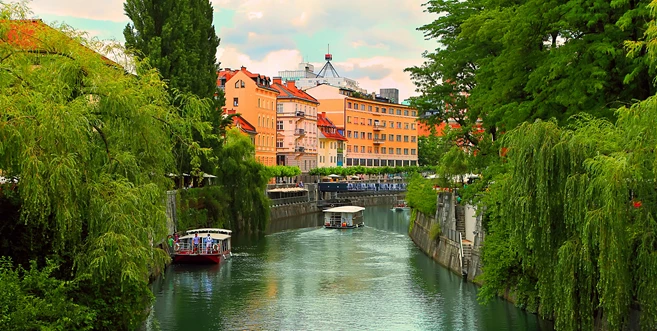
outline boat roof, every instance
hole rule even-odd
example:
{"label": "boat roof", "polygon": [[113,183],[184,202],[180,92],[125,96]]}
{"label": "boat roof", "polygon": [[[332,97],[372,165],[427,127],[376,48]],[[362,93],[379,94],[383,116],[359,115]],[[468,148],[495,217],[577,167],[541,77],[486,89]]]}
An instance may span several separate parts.
{"label": "boat roof", "polygon": [[339,213],[355,213],[366,209],[364,207],[356,206],[339,206],[341,207],[336,207],[328,209],[325,209],[324,212]]}
{"label": "boat roof", "polygon": [[232,232],[231,230],[216,228],[203,228],[199,229],[195,229],[187,230],[186,232],[187,234],[191,234],[200,233],[198,234],[204,233],[202,234],[211,233],[220,233],[229,235],[233,233]]}
{"label": "boat roof", "polygon": [[[221,240],[225,240],[231,237],[231,236],[227,234],[217,233],[209,233],[212,239]],[[190,234],[180,237],[181,240],[190,239],[194,238],[194,237],[196,233],[192,234]],[[204,233],[204,234],[199,233],[199,238],[206,238],[208,233]]]}

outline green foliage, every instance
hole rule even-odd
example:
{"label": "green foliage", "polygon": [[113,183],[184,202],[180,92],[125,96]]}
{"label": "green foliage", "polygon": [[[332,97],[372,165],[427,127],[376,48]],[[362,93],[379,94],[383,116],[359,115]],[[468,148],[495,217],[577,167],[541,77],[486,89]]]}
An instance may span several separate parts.
{"label": "green foliage", "polygon": [[177,204],[178,208],[177,214],[178,219],[177,230],[182,231],[198,228],[224,228],[229,222],[229,216],[228,211],[231,197],[225,189],[220,185],[207,186],[199,188],[195,188],[180,190]]}
{"label": "green foliage", "polygon": [[[16,257],[22,266],[34,258],[43,266],[45,254],[55,257],[64,266],[63,270],[43,269],[52,280],[75,281],[79,288],[67,288],[68,301],[86,306],[95,314],[93,329],[127,329],[139,326],[150,301],[148,279],[151,270],[161,268],[169,257],[153,246],[152,242],[167,236],[164,193],[172,184],[165,174],[175,171],[172,150],[176,144],[192,157],[192,168],[199,170],[199,156],[211,151],[194,141],[193,132],[205,133],[210,125],[203,121],[210,109],[210,103],[190,95],[173,95],[178,99],[176,108],[157,71],[140,62],[136,61],[136,75],[127,75],[123,69],[88,49],[100,49],[100,43],[83,38],[69,28],[36,27],[33,35],[17,35],[18,39],[32,43],[38,51],[27,50],[7,41],[7,33],[14,22],[0,20],[0,57],[3,69],[0,73],[0,165],[4,176],[20,178],[10,196],[0,196],[0,205],[9,206],[0,234],[5,244],[21,254]],[[47,311],[65,318],[69,312],[65,308]],[[3,5],[3,16],[12,10]]]}
{"label": "green foliage", "polygon": [[417,217],[417,210],[413,208],[412,207],[411,212],[409,226],[409,231],[408,229],[409,234],[412,232],[414,225],[415,222]]}
{"label": "green foliage", "polygon": [[283,166],[277,165],[275,166],[270,166],[266,167],[269,178],[284,177],[293,177],[301,175],[301,171],[299,167],[295,166]]}
{"label": "green foliage", "polygon": [[201,98],[213,98],[216,92],[217,70],[216,51],[219,44],[219,39],[212,24],[213,16],[213,10],[211,2],[206,0],[196,1],[156,0],[126,0],[124,6],[125,14],[133,21],[124,28],[124,35],[127,48],[136,52],[137,56],[142,59],[148,58],[153,67],[157,69],[168,84],[172,89],[195,94]]}
{"label": "green foliage", "polygon": [[422,166],[434,166],[439,164],[441,158],[445,151],[444,141],[443,141],[442,137],[433,134],[428,136],[418,136],[418,163]]}
{"label": "green foliage", "polygon": [[439,238],[442,233],[442,229],[439,223],[433,223],[431,227],[429,232],[429,236],[431,240],[435,240]]}
{"label": "green foliage", "polygon": [[0,260],[0,288],[3,294],[0,298],[0,329],[7,330],[15,329],[28,330],[92,330],[95,315],[92,310],[84,306],[72,302],[69,297],[70,293],[75,289],[72,283],[59,280],[51,276],[57,267],[53,261],[49,261],[43,269],[39,269],[33,260],[28,271],[20,267],[14,268],[10,259],[3,257]]}
{"label": "green foliage", "polygon": [[[594,317],[604,310],[604,318],[613,330],[627,327],[629,312],[634,300],[642,307],[641,323],[646,330],[657,327],[657,298],[650,294],[657,286],[657,233],[656,210],[657,192],[653,189],[657,176],[654,146],[657,142],[655,119],[657,115],[657,100],[653,97],[626,109],[620,109],[616,124],[582,115],[571,129],[559,128],[555,122],[540,122],[522,125],[505,137],[509,152],[510,173],[492,191],[489,203],[493,207],[484,254],[484,296],[499,293],[507,287],[515,290],[522,304],[536,306],[538,300],[541,315],[555,318],[557,330],[593,329]],[[640,200],[643,204],[637,208],[632,203]]]}
{"label": "green foliage", "polygon": [[406,199],[410,207],[417,210],[427,216],[432,216],[436,213],[437,194],[433,187],[433,183],[431,180],[423,178],[422,176],[416,173],[411,178],[407,187]]}

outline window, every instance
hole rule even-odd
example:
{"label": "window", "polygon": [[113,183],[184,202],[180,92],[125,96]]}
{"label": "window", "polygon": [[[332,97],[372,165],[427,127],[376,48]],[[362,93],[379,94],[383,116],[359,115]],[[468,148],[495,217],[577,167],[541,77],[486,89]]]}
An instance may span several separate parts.
{"label": "window", "polygon": [[358,117],[354,117],[354,124],[359,124]]}
{"label": "window", "polygon": [[361,153],[365,153],[365,146],[361,146]]}
{"label": "window", "polygon": [[395,122],[391,121],[390,120],[389,125],[390,128],[394,128],[394,123]]}
{"label": "window", "polygon": [[277,130],[284,130],[283,121],[277,121]]}
{"label": "window", "polygon": [[347,116],[347,123],[351,123],[351,117],[349,116]]}
{"label": "window", "polygon": [[411,155],[416,155],[416,149],[411,149]]}
{"label": "window", "polygon": [[240,84],[241,80],[238,80],[235,84],[235,88],[240,88]]}
{"label": "window", "polygon": [[397,148],[396,151],[396,153],[397,155],[401,155],[401,148]]}
{"label": "window", "polygon": [[365,132],[360,132],[360,139],[365,139]]}
{"label": "window", "polygon": [[279,148],[283,148],[283,141],[284,140],[280,139],[276,141],[276,147]]}
{"label": "window", "polygon": [[369,145],[367,149],[368,153],[370,153],[371,155],[372,151],[372,147],[370,146]]}
{"label": "window", "polygon": [[238,98],[233,98],[233,106],[237,106],[239,105],[238,102]]}
{"label": "window", "polygon": [[409,155],[409,149],[408,148],[404,148],[404,155]]}
{"label": "window", "polygon": [[245,82],[241,80],[240,79],[241,87],[242,88],[246,87],[245,86]]}
{"label": "window", "polygon": [[375,107],[375,112],[379,113],[377,112],[379,112],[379,107]]}
{"label": "window", "polygon": [[390,141],[394,141],[394,136],[395,135],[391,134],[390,133],[388,141],[389,140]]}
{"label": "window", "polygon": [[365,111],[365,105],[363,104],[361,104],[361,110],[364,111]]}
{"label": "window", "polygon": [[368,107],[368,111],[371,112],[372,111],[372,107],[370,104]]}
{"label": "window", "polygon": [[375,154],[379,154],[379,147],[374,147],[374,152]]}
{"label": "window", "polygon": [[405,135],[404,138],[404,142],[409,142],[409,136]]}
{"label": "window", "polygon": [[259,114],[258,119],[258,126],[262,126],[261,123],[261,118]]}
{"label": "window", "polygon": [[409,128],[409,123],[405,123],[404,126],[404,127],[407,131]]}
{"label": "window", "polygon": [[382,154],[386,154],[386,149],[384,146],[382,149],[381,147],[381,152]]}
{"label": "window", "polygon": [[416,123],[411,123],[411,129],[414,130],[416,129],[415,124]]}
{"label": "window", "polygon": [[368,119],[368,125],[371,126],[372,124],[372,119]]}
{"label": "window", "polygon": [[416,142],[416,136],[411,136],[411,142]]}
{"label": "window", "polygon": [[361,118],[360,121],[360,123],[361,125],[365,125],[365,118]]}
{"label": "window", "polygon": [[347,108],[352,108],[352,103],[350,102],[347,103]]}
{"label": "window", "polygon": [[359,108],[359,107],[358,103],[354,103],[354,109],[358,110]]}
{"label": "window", "polygon": [[369,140],[372,140],[372,133],[371,132],[367,134]]}
{"label": "window", "polygon": [[261,108],[261,100],[262,99],[258,98],[258,108]]}
{"label": "window", "polygon": [[284,109],[283,111],[284,108],[282,103],[277,103],[277,113],[283,113]]}
{"label": "window", "polygon": [[394,149],[393,148],[389,148],[388,151],[390,152],[387,154],[394,154]]}
{"label": "window", "polygon": [[347,136],[348,138],[352,138],[352,131],[347,131]]}
{"label": "window", "polygon": [[402,113],[400,109],[397,109],[397,113],[396,111],[397,115],[401,115]]}
{"label": "window", "polygon": [[396,136],[397,140],[395,141],[400,142],[402,141],[402,136],[400,135],[398,135]]}
{"label": "window", "polygon": [[354,147],[354,153],[358,153],[358,149],[359,151],[358,147],[360,146],[357,145],[352,146]]}
{"label": "window", "polygon": [[397,128],[400,129],[402,128],[402,123],[401,122],[397,122]]}
{"label": "window", "polygon": [[412,116],[415,116],[413,117],[417,116],[416,113],[417,115],[416,111],[413,111],[411,112]]}
{"label": "window", "polygon": [[354,131],[354,138],[356,139],[360,138],[359,137],[358,131]]}

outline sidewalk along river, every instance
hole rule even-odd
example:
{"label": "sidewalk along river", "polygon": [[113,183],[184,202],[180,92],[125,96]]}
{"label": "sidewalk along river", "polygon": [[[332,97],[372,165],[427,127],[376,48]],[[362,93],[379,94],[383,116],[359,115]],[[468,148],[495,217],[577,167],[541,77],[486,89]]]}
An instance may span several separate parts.
{"label": "sidewalk along river", "polygon": [[274,233],[256,240],[245,238],[233,238],[233,259],[221,265],[205,266],[172,265],[152,286],[156,299],[149,321],[149,330],[156,324],[163,330],[342,330],[346,329],[361,330],[552,330],[552,325],[500,299],[482,307],[476,300],[477,286],[466,282],[422,253],[408,237],[409,212],[394,212],[388,207],[370,207],[364,212],[365,227],[351,230],[332,230],[320,228],[321,218],[316,215],[307,215],[298,223],[318,226]]}

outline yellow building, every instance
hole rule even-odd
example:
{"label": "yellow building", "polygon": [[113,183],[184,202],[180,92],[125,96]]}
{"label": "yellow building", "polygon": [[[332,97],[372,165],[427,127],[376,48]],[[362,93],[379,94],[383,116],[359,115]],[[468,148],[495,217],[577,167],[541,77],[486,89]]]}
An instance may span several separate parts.
{"label": "yellow building", "polygon": [[224,69],[218,73],[218,86],[224,90],[226,101],[227,112],[234,111],[255,127],[255,158],[264,165],[271,166],[276,164],[276,99],[279,92],[271,86],[271,79],[265,76],[249,72],[244,66],[238,70]]}
{"label": "yellow building", "polygon": [[418,156],[417,133],[417,111],[409,106],[391,103],[384,99],[374,96],[362,95],[352,90],[324,84],[309,88],[305,91],[320,102],[319,111],[323,113],[334,123],[338,130],[348,141],[344,157],[346,166],[412,166],[417,165]]}
{"label": "yellow building", "polygon": [[319,113],[317,119],[317,124],[319,131],[318,167],[327,167],[344,166],[344,145],[347,139],[343,135],[339,133],[337,127],[327,118],[325,113]]}

